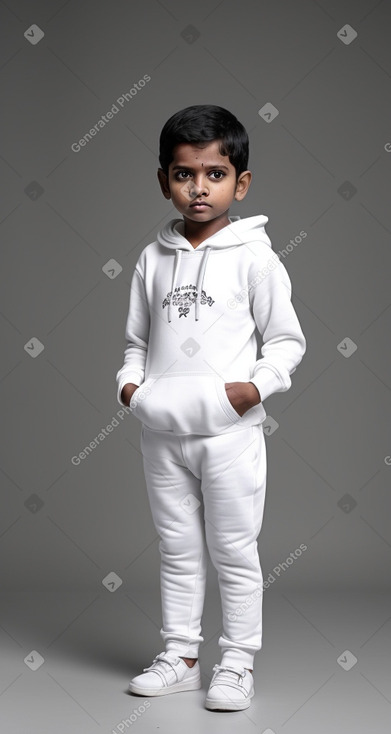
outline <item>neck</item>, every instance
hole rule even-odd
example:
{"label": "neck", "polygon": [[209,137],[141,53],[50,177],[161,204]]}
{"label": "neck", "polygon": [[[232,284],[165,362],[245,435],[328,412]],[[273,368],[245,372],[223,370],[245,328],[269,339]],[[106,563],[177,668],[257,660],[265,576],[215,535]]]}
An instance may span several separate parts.
{"label": "neck", "polygon": [[223,228],[230,224],[230,221],[227,212],[226,212],[212,221],[204,222],[195,222],[184,217],[184,235],[191,245],[195,248],[204,241]]}

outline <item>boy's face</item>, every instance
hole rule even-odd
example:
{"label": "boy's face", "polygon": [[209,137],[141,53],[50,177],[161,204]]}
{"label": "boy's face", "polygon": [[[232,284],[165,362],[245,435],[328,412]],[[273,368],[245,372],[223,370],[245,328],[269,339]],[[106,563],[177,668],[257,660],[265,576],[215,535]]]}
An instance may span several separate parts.
{"label": "boy's face", "polygon": [[[160,168],[158,176],[163,195],[168,199],[172,199],[173,205],[183,215],[185,223],[189,221],[193,223],[193,229],[197,222],[201,224],[218,220],[229,225],[228,212],[233,200],[240,200],[244,198],[250,185],[251,175],[250,171],[244,171],[236,182],[236,169],[230,162],[228,156],[222,156],[219,151],[219,142],[216,140],[209,143],[181,143],[174,147],[173,160],[169,165],[168,178]],[[202,206],[197,206],[197,202],[202,202]]]}

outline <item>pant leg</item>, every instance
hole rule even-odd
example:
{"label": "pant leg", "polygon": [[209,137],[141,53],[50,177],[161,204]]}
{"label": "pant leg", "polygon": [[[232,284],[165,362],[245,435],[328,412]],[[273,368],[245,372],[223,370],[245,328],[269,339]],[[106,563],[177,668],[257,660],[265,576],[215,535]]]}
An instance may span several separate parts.
{"label": "pant leg", "polygon": [[[258,425],[241,431],[219,436],[205,437],[201,459],[202,475],[202,489],[205,512],[206,539],[211,559],[217,571],[220,591],[223,617],[223,633],[220,637],[218,643],[222,650],[222,664],[231,665],[239,664],[252,669],[255,652],[262,647],[262,623],[263,577],[258,552],[257,539],[262,525],[265,499],[267,466],[265,441],[262,427]],[[186,446],[186,455],[190,452],[191,440]]]}
{"label": "pant leg", "polygon": [[160,576],[163,626],[160,633],[165,643],[165,650],[174,650],[182,657],[198,657],[199,644],[204,640],[201,634],[201,623],[205,594],[207,567],[207,554],[200,478],[194,475],[185,465],[182,453],[180,439],[173,434],[154,431],[143,426],[141,434],[141,446],[146,484],[152,516],[157,532],[160,536],[159,548],[161,559]]}

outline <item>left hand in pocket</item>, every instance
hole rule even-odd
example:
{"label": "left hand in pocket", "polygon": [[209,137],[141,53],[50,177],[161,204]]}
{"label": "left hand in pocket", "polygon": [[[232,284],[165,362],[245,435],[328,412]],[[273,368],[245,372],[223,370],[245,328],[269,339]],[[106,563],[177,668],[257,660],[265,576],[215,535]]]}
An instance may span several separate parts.
{"label": "left hand in pocket", "polygon": [[231,382],[229,383],[225,383],[225,387],[228,398],[236,412],[237,412],[241,418],[247,410],[261,402],[260,392],[252,382]]}

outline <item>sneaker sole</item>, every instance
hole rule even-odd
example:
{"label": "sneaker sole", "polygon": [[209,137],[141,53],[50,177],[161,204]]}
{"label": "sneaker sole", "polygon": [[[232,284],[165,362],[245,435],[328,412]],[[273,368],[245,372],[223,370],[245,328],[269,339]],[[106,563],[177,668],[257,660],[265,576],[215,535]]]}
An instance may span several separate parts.
{"label": "sneaker sole", "polygon": [[160,689],[144,688],[140,686],[134,685],[130,681],[129,687],[129,691],[136,694],[146,696],[158,696],[167,695],[173,693],[183,692],[200,689],[202,684],[200,679],[196,679],[182,682],[169,686]]}
{"label": "sneaker sole", "polygon": [[234,711],[238,711],[243,710],[247,708],[251,705],[251,700],[255,692],[250,693],[248,698],[247,698],[241,702],[230,701],[226,699],[216,700],[211,700],[206,697],[205,703],[205,707],[209,710]]}

